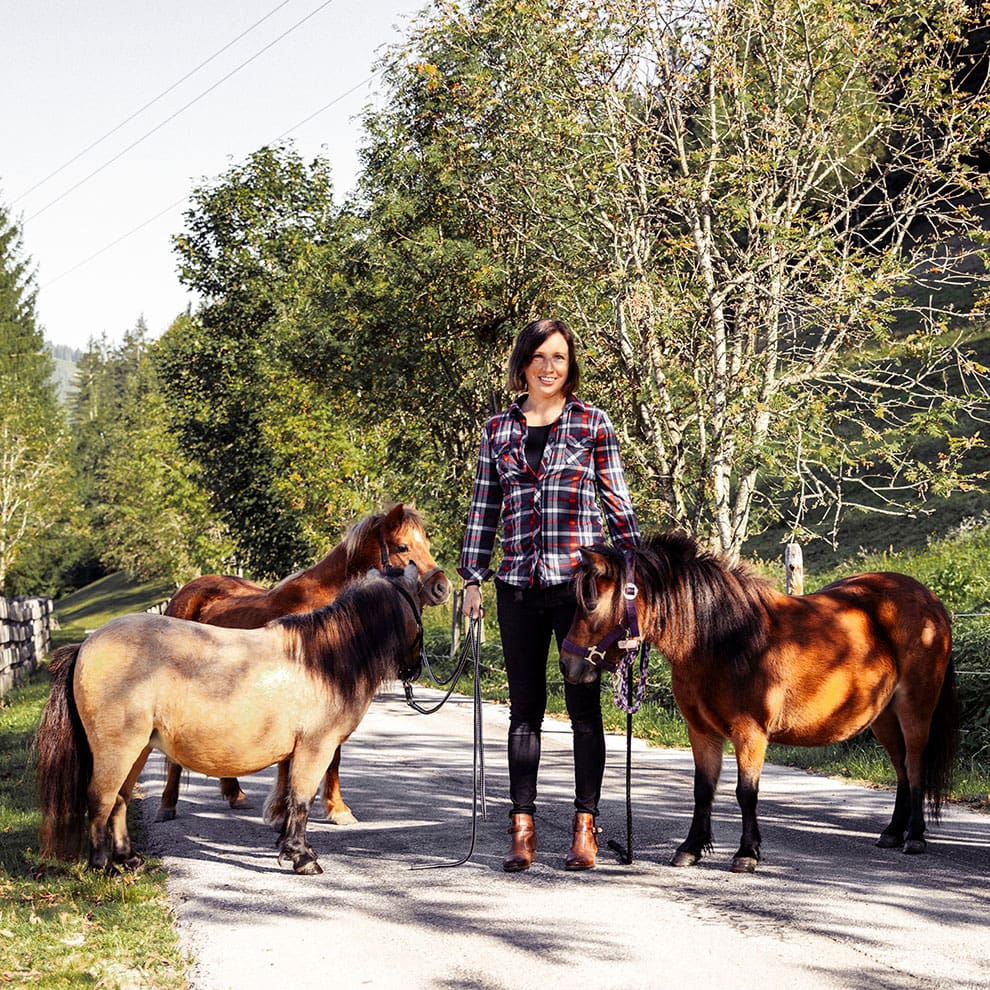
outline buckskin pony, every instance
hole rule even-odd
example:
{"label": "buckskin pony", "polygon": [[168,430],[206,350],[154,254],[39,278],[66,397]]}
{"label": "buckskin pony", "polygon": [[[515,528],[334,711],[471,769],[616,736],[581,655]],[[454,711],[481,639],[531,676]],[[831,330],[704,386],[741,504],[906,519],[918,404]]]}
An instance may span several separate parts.
{"label": "buckskin pony", "polygon": [[[177,591],[166,608],[165,615],[221,626],[246,629],[260,627],[274,618],[314,610],[332,601],[347,582],[365,574],[369,567],[401,567],[415,562],[421,580],[421,601],[424,606],[443,604],[450,596],[451,584],[432,556],[423,520],[413,505],[398,503],[383,513],[370,514],[350,527],[341,543],[312,567],[295,573],[270,588],[237,577],[222,575],[205,575],[192,580]],[[340,749],[334,753],[324,779],[322,800],[326,817],[334,824],[351,824],[357,820],[342,797],[339,781]],[[174,820],[181,779],[181,766],[169,763],[157,820]],[[277,783],[266,812],[276,825],[282,822],[288,766],[280,766]],[[233,808],[246,806],[247,800],[236,777],[220,780],[221,792]]]}
{"label": "buckskin pony", "polygon": [[876,844],[914,854],[926,852],[924,803],[935,822],[950,785],[959,732],[949,615],[936,595],[911,577],[890,572],[860,574],[841,579],[813,594],[790,596],[779,592],[743,564],[733,565],[701,549],[691,537],[677,533],[654,536],[626,555],[612,547],[586,548],[575,578],[578,610],[561,652],[560,668],[571,684],[593,680],[597,666],[612,670],[633,658],[628,638],[638,636],[658,648],[670,664],[674,697],[687,722],[694,763],[694,813],[688,834],[671,859],[672,866],[693,866],[712,845],[711,809],[721,769],[724,740],[732,740],[738,769],[736,794],[742,815],[742,840],[732,862],[733,872],[752,872],[761,857],[761,838],[757,818],[758,788],[768,742],[814,747],[847,739],[869,727],[890,756],[898,780],[892,817]]}
{"label": "buckskin pony", "polygon": [[143,860],[131,845],[125,816],[133,788],[151,750],[156,748],[184,766],[212,776],[252,773],[291,757],[286,814],[281,829],[279,861],[287,856],[298,874],[322,873],[306,834],[310,804],[332,753],[356,729],[383,680],[418,676],[423,638],[416,565],[410,563],[399,577],[385,577],[373,569],[365,579],[350,583],[334,602],[318,610],[277,619],[259,629],[246,630],[214,627],[160,615],[136,614],[114,619],[79,644],[58,649],[51,664],[52,688],[36,734],[42,821],[39,850],[44,857],[76,858],[81,852],[88,813],[89,866],[96,870],[137,869]]}

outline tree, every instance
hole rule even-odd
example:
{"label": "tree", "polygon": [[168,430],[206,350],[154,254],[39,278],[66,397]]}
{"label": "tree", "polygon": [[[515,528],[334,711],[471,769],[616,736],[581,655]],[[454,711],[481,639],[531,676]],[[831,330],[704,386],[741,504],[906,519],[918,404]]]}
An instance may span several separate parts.
{"label": "tree", "polygon": [[[960,464],[972,443],[954,425],[986,393],[987,375],[963,354],[951,321],[961,315],[945,302],[956,285],[983,277],[969,270],[984,238],[972,208],[989,190],[975,163],[990,121],[985,83],[960,87],[961,38],[987,11],[981,3],[853,0],[615,0],[604,6],[569,0],[478,0],[467,9],[441,2],[385,66],[396,99],[387,110],[393,143],[431,166],[466,217],[464,229],[499,231],[493,265],[508,267],[518,251],[542,268],[549,283],[539,296],[581,325],[589,385],[627,435],[624,450],[646,520],[687,527],[732,556],[752,529],[777,515],[797,528],[853,505],[895,512],[966,482]],[[936,444],[927,462],[919,453],[923,441]]]}
{"label": "tree", "polygon": [[285,448],[274,445],[274,438],[285,437],[282,418],[295,412],[285,401],[296,392],[290,371],[280,362],[280,319],[323,243],[331,237],[335,219],[329,170],[322,159],[307,164],[289,147],[262,148],[216,181],[195,190],[186,217],[186,230],[174,239],[182,281],[204,298],[196,312],[177,321],[156,345],[153,358],[183,444],[200,467],[200,481],[209,492],[213,506],[237,544],[240,560],[257,576],[280,576],[311,561],[313,550],[300,517],[300,508],[283,476]]}
{"label": "tree", "polygon": [[205,570],[212,571],[228,566],[234,550],[221,524],[209,509],[208,496],[196,482],[197,466],[182,451],[170,421],[170,413],[152,364],[146,327],[142,319],[117,348],[95,341],[81,360],[71,409],[77,464],[87,482],[85,496],[99,560],[108,571],[119,569],[143,578],[170,578],[181,583]]}
{"label": "tree", "polygon": [[68,442],[52,379],[53,366],[36,319],[34,277],[30,262],[23,252],[20,227],[0,206],[0,592],[9,590],[12,573],[29,549],[50,530],[74,501],[70,470],[67,462]]}

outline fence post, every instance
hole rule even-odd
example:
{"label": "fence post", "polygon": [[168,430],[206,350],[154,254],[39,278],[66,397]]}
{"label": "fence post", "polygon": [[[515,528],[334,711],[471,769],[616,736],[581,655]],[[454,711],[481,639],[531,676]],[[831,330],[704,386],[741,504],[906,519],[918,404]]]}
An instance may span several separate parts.
{"label": "fence post", "polygon": [[791,543],[786,546],[784,558],[785,566],[786,588],[787,594],[802,595],[804,578],[803,557],[800,545],[796,543]]}

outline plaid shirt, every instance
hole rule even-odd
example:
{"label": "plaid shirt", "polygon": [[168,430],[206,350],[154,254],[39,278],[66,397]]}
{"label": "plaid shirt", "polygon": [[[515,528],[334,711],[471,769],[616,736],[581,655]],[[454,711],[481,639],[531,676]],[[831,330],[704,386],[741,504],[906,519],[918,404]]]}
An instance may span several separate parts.
{"label": "plaid shirt", "polygon": [[497,577],[514,586],[529,588],[537,577],[542,585],[550,586],[570,580],[579,561],[578,547],[604,543],[603,514],[613,543],[622,549],[639,543],[638,526],[624,476],[614,429],[604,412],[571,396],[567,399],[559,422],[551,428],[538,470],[535,474],[525,459],[526,421],[518,401],[488,421],[483,429],[470,508],[458,573],[466,580],[483,580],[491,575],[490,563],[498,524],[502,518],[502,558]]}

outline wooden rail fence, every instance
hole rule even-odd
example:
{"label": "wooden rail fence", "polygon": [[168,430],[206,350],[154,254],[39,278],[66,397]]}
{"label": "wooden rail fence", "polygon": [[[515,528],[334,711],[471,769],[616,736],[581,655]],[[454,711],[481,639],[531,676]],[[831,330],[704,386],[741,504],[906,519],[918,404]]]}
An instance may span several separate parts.
{"label": "wooden rail fence", "polygon": [[29,677],[37,668],[40,661],[49,653],[51,645],[51,634],[55,621],[52,599],[45,597],[26,597],[12,599],[0,598],[0,699],[15,685]]}

